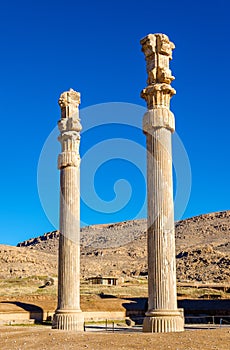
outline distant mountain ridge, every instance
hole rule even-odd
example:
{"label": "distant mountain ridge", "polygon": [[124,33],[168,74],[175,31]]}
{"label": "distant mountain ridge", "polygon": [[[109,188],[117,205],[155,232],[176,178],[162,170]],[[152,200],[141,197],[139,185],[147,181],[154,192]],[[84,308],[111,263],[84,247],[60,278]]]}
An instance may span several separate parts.
{"label": "distant mountain ridge", "polygon": [[[180,221],[175,223],[177,273],[177,281],[222,282],[230,283],[230,210],[220,212],[205,214]],[[81,229],[81,273],[82,277],[86,277],[98,275],[133,276],[143,276],[147,274],[147,226],[146,219],[134,220],[111,224],[95,225],[85,227]],[[22,249],[23,254],[31,254],[36,251],[36,258],[39,259],[39,252],[48,257],[47,264],[44,264],[44,268],[47,274],[47,267],[52,261],[52,273],[57,270],[57,258],[59,231],[53,231],[36,238],[32,238],[18,244],[18,249]]]}
{"label": "distant mountain ridge", "polygon": [[[81,246],[84,246],[86,248],[92,247],[97,248],[112,248],[124,245],[134,240],[139,236],[146,233],[146,227],[147,223],[145,218],[140,220],[133,220],[115,223],[109,224],[103,224],[87,226],[81,229]],[[17,244],[17,247],[25,247],[34,246],[39,249],[43,250],[43,245],[46,250],[49,239],[50,240],[57,240],[59,237],[59,231],[55,230],[57,231],[52,231],[38,237],[32,238],[29,239]],[[45,245],[41,243],[46,241]]]}
{"label": "distant mountain ridge", "polygon": [[[221,251],[228,251],[230,248],[230,211],[222,211],[213,213],[205,214],[182,220],[175,223],[176,248],[179,248],[197,246],[197,244],[213,244]],[[142,235],[146,235],[147,229],[147,219],[140,219],[108,224],[93,225],[81,228],[81,246],[85,248],[111,248],[120,247],[135,240]],[[56,253],[56,246],[54,251],[48,248],[50,242],[52,239],[55,246],[59,237],[59,231],[53,231],[44,234],[44,235],[26,240],[17,244],[17,247],[25,247],[34,246],[35,249],[42,250],[47,250],[50,252]]]}

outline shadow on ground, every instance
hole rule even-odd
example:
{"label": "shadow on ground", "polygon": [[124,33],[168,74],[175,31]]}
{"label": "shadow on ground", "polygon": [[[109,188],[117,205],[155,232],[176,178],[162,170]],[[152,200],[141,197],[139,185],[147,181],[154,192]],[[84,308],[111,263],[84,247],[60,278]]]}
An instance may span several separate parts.
{"label": "shadow on ground", "polygon": [[43,321],[44,312],[42,308],[36,305],[17,301],[2,301],[1,304],[11,304],[15,305],[19,307],[25,311],[29,312],[29,317],[30,319],[34,319],[36,323],[42,323]]}
{"label": "shadow on ground", "polygon": [[[209,323],[222,324],[230,325],[230,299],[214,300],[185,299],[181,300],[178,300],[178,308],[184,308],[185,322],[188,323]],[[122,298],[130,302],[122,304],[126,311],[126,316],[133,320],[137,324],[141,324],[142,322],[148,307],[148,302],[147,298]]]}

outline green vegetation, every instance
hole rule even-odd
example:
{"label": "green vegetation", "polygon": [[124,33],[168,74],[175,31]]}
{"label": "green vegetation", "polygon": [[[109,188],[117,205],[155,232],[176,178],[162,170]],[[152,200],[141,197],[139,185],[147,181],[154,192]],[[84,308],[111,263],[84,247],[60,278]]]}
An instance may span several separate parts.
{"label": "green vegetation", "polygon": [[198,288],[200,289],[193,287],[178,287],[177,289],[177,293],[179,297],[194,298],[203,298],[201,297],[208,298],[221,298],[225,299],[226,298],[230,298],[230,294],[222,291],[210,288]]}
{"label": "green vegetation", "polygon": [[[56,298],[57,294],[57,282],[53,285],[41,288],[48,276],[29,276],[31,277],[18,278],[12,277],[4,279],[0,279],[0,297],[11,297],[27,295],[39,295],[50,296]],[[88,294],[89,298],[93,295],[108,296],[120,298],[125,296],[134,297],[147,297],[148,293],[148,281],[144,278],[129,278],[119,285],[115,286],[90,284],[88,281],[82,280],[80,290],[86,301]],[[177,288],[178,297],[183,298],[224,298],[230,298],[230,294],[219,290],[208,288],[182,287]]]}
{"label": "green vegetation", "polygon": [[128,296],[133,297],[147,297],[148,288],[147,281],[147,280],[140,279],[140,282],[137,278],[133,280],[128,280],[123,283],[120,285],[115,286],[90,284],[86,281],[82,281],[81,286],[81,295],[108,295],[116,297]]}
{"label": "green vegetation", "polygon": [[0,279],[0,296],[5,296],[3,297],[11,296],[34,295],[40,294],[38,295],[44,294],[55,295],[57,292],[57,286],[50,286],[47,288],[38,288],[44,285],[44,282],[47,277],[48,276],[30,276],[32,277],[16,278],[12,277],[4,279]]}

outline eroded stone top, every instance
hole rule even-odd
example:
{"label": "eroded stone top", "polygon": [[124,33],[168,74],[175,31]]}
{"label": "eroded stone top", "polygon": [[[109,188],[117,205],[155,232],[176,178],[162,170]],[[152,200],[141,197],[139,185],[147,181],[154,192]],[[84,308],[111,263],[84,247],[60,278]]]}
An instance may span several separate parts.
{"label": "eroded stone top", "polygon": [[70,166],[79,167],[80,161],[79,149],[80,139],[80,132],[82,128],[80,121],[79,115],[80,93],[71,89],[70,90],[62,93],[58,101],[59,105],[61,109],[61,118],[58,122],[58,125],[60,132],[58,139],[60,142],[62,147],[62,151],[59,155],[58,160],[58,168],[61,169]]}
{"label": "eroded stone top", "polygon": [[58,102],[61,109],[61,117],[64,118],[70,118],[70,117],[74,118],[74,117],[78,118],[78,107],[80,103],[80,93],[72,89],[69,89],[69,91],[64,92],[61,94],[59,99]]}
{"label": "eroded stone top", "polygon": [[167,35],[163,34],[150,34],[141,40],[142,50],[144,52],[147,65],[146,67],[148,76],[147,83],[149,85],[160,83],[164,83],[169,84],[175,79],[172,74],[169,68],[169,62],[172,58],[172,51],[176,46],[169,39]]}
{"label": "eroded stone top", "polygon": [[167,35],[163,34],[150,34],[141,40],[142,50],[145,56],[146,64],[146,68],[148,76],[147,83],[147,87],[142,90],[141,97],[145,99],[147,103],[148,110],[143,119],[143,129],[145,134],[151,133],[153,129],[164,128],[169,129],[172,133],[175,129],[175,119],[173,114],[170,110],[170,99],[176,92],[174,88],[169,84],[175,79],[169,67],[169,63],[172,58],[172,50],[176,47],[169,39]]}

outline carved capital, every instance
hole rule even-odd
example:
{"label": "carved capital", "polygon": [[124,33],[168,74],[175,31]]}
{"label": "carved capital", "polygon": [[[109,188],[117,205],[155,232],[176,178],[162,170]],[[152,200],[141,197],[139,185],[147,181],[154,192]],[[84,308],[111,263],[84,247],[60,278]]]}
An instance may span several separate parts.
{"label": "carved capital", "polygon": [[79,151],[80,139],[80,132],[82,128],[79,117],[79,112],[78,108],[80,101],[80,93],[71,89],[68,91],[62,93],[59,99],[59,103],[61,110],[61,118],[58,123],[58,125],[60,132],[58,139],[60,141],[62,148],[62,152],[59,156],[58,163],[58,168],[60,169],[64,167],[71,166],[79,167],[80,161]]}
{"label": "carved capital", "polygon": [[72,131],[67,131],[63,132],[59,135],[58,139],[63,145],[63,143],[69,141],[67,142],[71,142],[73,143],[79,141],[80,141],[80,134],[78,132],[74,131],[70,130]]}
{"label": "carved capital", "polygon": [[146,67],[148,76],[147,83],[149,85],[157,83],[165,83],[169,84],[175,79],[171,72],[169,68],[169,62],[172,58],[172,50],[176,47],[169,39],[167,35],[163,34],[150,34],[141,40],[142,50],[144,52],[146,61]]}
{"label": "carved capital", "polygon": [[148,109],[163,107],[170,108],[170,100],[172,96],[176,93],[175,89],[171,87],[171,85],[163,83],[164,84],[160,84],[150,85],[143,89],[141,93],[141,97],[145,99],[147,103]]}
{"label": "carved capital", "polygon": [[72,117],[74,118],[78,118],[78,107],[80,103],[80,93],[71,89],[68,91],[64,92],[61,94],[58,102],[61,109],[61,114],[62,118],[68,118]]}
{"label": "carved capital", "polygon": [[174,88],[170,85],[174,78],[169,67],[169,63],[172,58],[172,50],[176,47],[169,39],[167,35],[163,34],[150,34],[141,40],[142,50],[145,54],[147,74],[148,74],[147,87],[142,90],[141,95],[146,101],[149,112],[145,114],[143,121],[143,128],[145,133],[149,133],[151,129],[163,127],[169,129],[172,133],[175,129],[174,115],[170,110],[170,102],[171,98],[176,92]]}
{"label": "carved capital", "polygon": [[72,130],[79,132],[82,130],[82,125],[81,127],[79,116],[76,118],[63,118],[58,121],[58,125],[60,132],[62,132]]}

